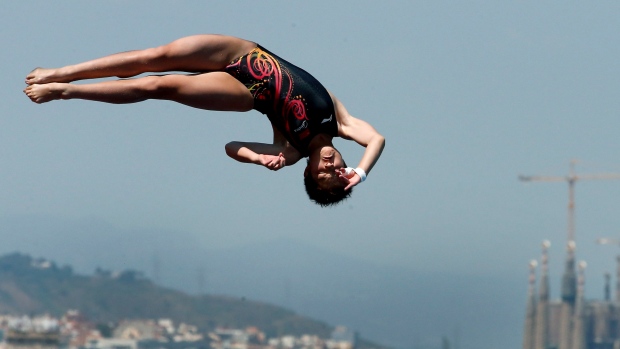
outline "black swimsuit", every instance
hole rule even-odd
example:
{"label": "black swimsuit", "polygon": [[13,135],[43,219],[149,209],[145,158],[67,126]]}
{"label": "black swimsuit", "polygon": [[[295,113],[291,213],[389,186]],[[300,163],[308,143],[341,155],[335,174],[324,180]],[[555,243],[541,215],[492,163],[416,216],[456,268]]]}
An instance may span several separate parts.
{"label": "black swimsuit", "polygon": [[325,133],[336,137],[338,132],[332,99],[327,91],[318,80],[304,70],[280,58],[259,45],[247,54],[233,60],[224,70],[245,85],[254,97],[254,109],[268,116],[270,121],[303,156],[308,156],[308,146],[313,137],[320,133]]}

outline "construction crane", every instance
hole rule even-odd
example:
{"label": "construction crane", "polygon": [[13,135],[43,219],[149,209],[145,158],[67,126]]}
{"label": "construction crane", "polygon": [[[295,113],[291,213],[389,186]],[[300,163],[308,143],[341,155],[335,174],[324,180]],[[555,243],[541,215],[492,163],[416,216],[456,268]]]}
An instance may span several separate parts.
{"label": "construction crane", "polygon": [[577,181],[586,180],[603,180],[620,179],[620,174],[613,173],[601,174],[593,174],[577,175],[574,168],[577,161],[572,159],[570,163],[569,174],[566,176],[519,176],[519,180],[526,182],[567,182],[569,187],[568,216],[568,222],[567,233],[569,242],[574,241],[575,237],[575,228],[574,219],[575,205],[574,188]]}
{"label": "construction crane", "polygon": [[620,245],[620,239],[616,238],[598,238],[596,241],[597,244],[604,245]]}

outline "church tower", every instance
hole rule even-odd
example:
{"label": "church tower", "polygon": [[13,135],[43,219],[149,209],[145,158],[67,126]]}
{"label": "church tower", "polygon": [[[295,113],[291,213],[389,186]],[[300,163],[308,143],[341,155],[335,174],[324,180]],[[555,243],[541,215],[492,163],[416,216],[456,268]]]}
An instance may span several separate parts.
{"label": "church tower", "polygon": [[617,259],[617,265],[616,284],[616,294],[615,301],[618,303],[620,303],[620,256],[618,256]]}
{"label": "church tower", "polygon": [[535,284],[536,282],[536,268],[537,264],[536,260],[532,260],[529,265],[529,283],[527,300],[526,313],[524,327],[523,349],[534,349],[535,330],[536,312]]}
{"label": "church tower", "polygon": [[549,342],[549,299],[550,295],[549,286],[548,263],[548,250],[550,246],[550,241],[545,240],[542,245],[541,270],[538,299],[536,311],[535,330],[534,345],[534,349],[547,349]]}
{"label": "church tower", "polygon": [[583,260],[579,265],[578,283],[577,294],[573,323],[572,349],[587,349],[586,344],[586,319],[584,290],[585,280],[585,272],[586,264]]}
{"label": "church tower", "polygon": [[574,308],[576,297],[576,285],[575,256],[575,242],[569,239],[567,246],[567,256],[565,264],[565,270],[562,279],[560,318],[559,341],[558,349],[571,349]]}

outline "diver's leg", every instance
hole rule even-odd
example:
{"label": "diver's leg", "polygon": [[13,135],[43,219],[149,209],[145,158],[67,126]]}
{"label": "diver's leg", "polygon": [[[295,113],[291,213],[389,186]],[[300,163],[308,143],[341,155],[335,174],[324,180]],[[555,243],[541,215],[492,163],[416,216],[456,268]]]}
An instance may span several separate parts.
{"label": "diver's leg", "polygon": [[69,82],[78,80],[108,77],[131,77],[147,72],[163,72],[170,71],[201,72],[221,70],[235,58],[248,52],[257,45],[252,42],[234,37],[219,35],[205,34],[185,37],[162,46],[140,50],[119,53],[74,65],[51,69],[39,68],[32,71],[26,78],[25,82],[29,85],[56,82]]}
{"label": "diver's leg", "polygon": [[80,99],[119,104],[134,103],[150,99],[170,100],[200,109],[227,111],[247,111],[253,108],[253,97],[246,87],[227,73],[221,72],[213,72],[196,75],[177,75],[151,76],[131,79],[108,81],[91,84],[50,83],[29,85],[24,91],[33,102],[40,103],[62,99]]}

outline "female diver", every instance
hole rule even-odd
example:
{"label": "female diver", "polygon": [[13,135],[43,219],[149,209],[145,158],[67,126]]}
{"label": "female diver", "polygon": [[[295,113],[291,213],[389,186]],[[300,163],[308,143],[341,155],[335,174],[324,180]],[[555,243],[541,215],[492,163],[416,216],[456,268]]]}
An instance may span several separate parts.
{"label": "female diver", "polygon": [[[255,109],[268,116],[273,128],[273,143],[231,142],[226,145],[226,153],[237,161],[258,164],[275,171],[295,163],[303,157],[309,157],[304,173],[304,183],[310,199],[322,206],[333,205],[350,196],[352,187],[364,181],[380,156],[386,140],[371,125],[350,115],[341,102],[308,73],[253,42],[234,37],[219,35],[196,35],[179,39],[160,47],[124,52],[77,64],[55,69],[36,68],[26,78],[26,94],[35,104],[64,99],[80,99],[111,103],[134,103],[149,99],[170,100],[196,108],[217,111],[234,111],[243,112]],[[336,136],[355,141],[366,149],[356,168],[347,167],[340,153],[332,144],[332,138]],[[88,84],[70,84],[74,81],[116,76],[122,79]],[[158,73],[171,71],[192,73],[159,75],[130,78],[143,73]]]}

